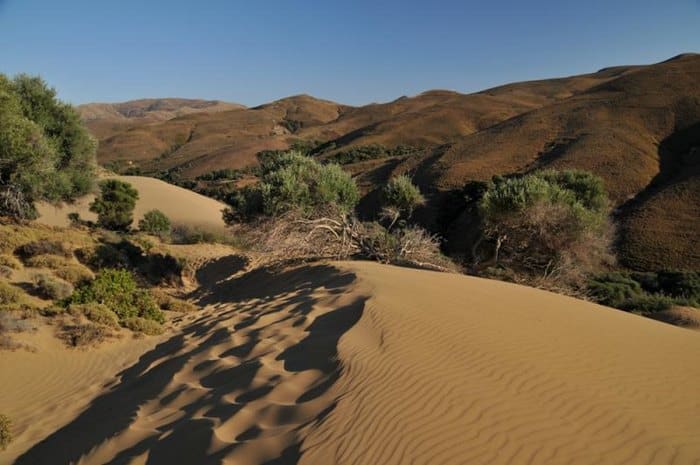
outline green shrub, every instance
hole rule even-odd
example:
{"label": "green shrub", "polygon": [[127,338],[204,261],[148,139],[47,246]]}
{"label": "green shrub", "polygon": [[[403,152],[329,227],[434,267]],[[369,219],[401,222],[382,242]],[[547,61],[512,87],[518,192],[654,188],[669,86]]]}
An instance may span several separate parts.
{"label": "green shrub", "polygon": [[132,317],[127,319],[123,321],[123,326],[135,332],[142,333],[148,335],[155,335],[162,334],[164,330],[161,324],[156,321],[144,318],[138,317]]}
{"label": "green shrub", "polygon": [[172,242],[178,244],[218,243],[226,244],[231,243],[232,239],[225,229],[221,227],[202,225],[193,225],[181,223],[177,223],[172,226],[171,236]]}
{"label": "green shrub", "polygon": [[594,300],[602,304],[625,310],[644,314],[665,311],[674,305],[693,306],[700,306],[700,300],[697,295],[694,287],[697,274],[693,272],[661,271],[657,272],[620,272],[606,273],[592,277],[588,286],[589,293]]}
{"label": "green shrub", "polygon": [[611,261],[610,250],[612,237],[610,220],[607,213],[608,201],[600,179],[591,174],[575,171],[556,172],[549,170],[513,178],[495,178],[479,202],[479,210],[483,226],[483,234],[495,243],[494,260],[497,264],[503,264],[533,279],[550,281],[555,280],[561,285],[585,286],[585,274],[595,271]]}
{"label": "green shrub", "polygon": [[674,299],[667,296],[643,294],[628,299],[620,303],[618,307],[620,309],[643,314],[656,313],[670,309],[675,303]]}
{"label": "green shrub", "polygon": [[409,218],[412,214],[415,208],[425,203],[425,199],[421,193],[418,187],[414,185],[409,177],[405,175],[399,175],[389,180],[382,193],[383,206],[394,209],[399,213]]}
{"label": "green shrub", "polygon": [[119,327],[119,319],[116,313],[111,310],[105,305],[97,303],[92,303],[88,304],[72,304],[68,307],[68,311],[72,314],[77,315],[82,315],[94,323],[103,325],[115,328]]}
{"label": "green shrub", "polygon": [[138,288],[133,275],[128,270],[106,269],[100,272],[94,280],[78,288],[68,300],[69,304],[81,304],[96,303],[103,304],[114,311],[122,322],[131,317],[141,317],[161,322],[165,319],[163,314],[155,304],[151,296],[146,290]]}
{"label": "green shrub", "polygon": [[34,286],[38,293],[43,297],[55,300],[60,300],[68,298],[72,294],[74,290],[73,286],[69,283],[46,273],[39,273],[34,276]]}
{"label": "green shrub", "polygon": [[0,305],[10,305],[19,303],[22,299],[23,294],[20,289],[10,284],[0,280]]}
{"label": "green shrub", "polygon": [[5,414],[0,414],[0,450],[5,450],[10,443],[11,443],[13,439],[12,428],[12,423],[10,419]]}
{"label": "green shrub", "polygon": [[631,278],[627,274],[619,272],[612,272],[597,276],[591,279],[589,283],[589,292],[596,302],[613,307],[620,308],[623,303],[631,299],[639,297],[645,293],[640,284],[640,283]]}
{"label": "green shrub", "polygon": [[127,231],[130,227],[133,220],[133,213],[138,197],[138,191],[128,183],[113,179],[109,179],[100,182],[100,194],[93,202],[90,206],[90,211],[98,214],[98,225],[107,229],[117,231]]}
{"label": "green shrub", "polygon": [[143,218],[139,222],[139,229],[144,232],[156,235],[165,234],[169,232],[171,228],[171,223],[168,217],[162,212],[158,210],[152,210],[145,213]]}
{"label": "green shrub", "polygon": [[332,206],[346,212],[352,210],[359,199],[359,193],[355,184],[349,173],[344,171],[337,165],[323,165],[308,157],[295,152],[291,152],[271,161],[265,167],[260,187],[262,195],[262,204],[263,212],[268,215],[274,215],[295,209],[309,212],[324,206]]}

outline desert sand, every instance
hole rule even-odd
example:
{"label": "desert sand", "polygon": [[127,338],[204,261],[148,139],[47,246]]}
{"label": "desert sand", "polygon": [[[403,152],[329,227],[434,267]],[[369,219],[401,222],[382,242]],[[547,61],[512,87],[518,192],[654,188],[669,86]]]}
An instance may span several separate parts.
{"label": "desert sand", "polygon": [[180,320],[169,335],[85,352],[47,351],[0,354],[0,411],[7,411],[20,426],[19,437],[0,458],[2,464],[254,464],[696,464],[700,463],[700,333],[535,289],[495,281],[360,262],[313,264],[277,271],[262,269],[235,274],[246,262],[230,255],[205,264],[198,274],[202,285],[190,296],[205,309]]}
{"label": "desert sand", "polygon": [[[173,185],[154,178],[137,176],[108,176],[131,184],[139,191],[139,197],[134,212],[134,225],[140,220],[147,211],[155,209],[161,210],[170,218],[173,223],[180,223],[219,228],[225,228],[221,212],[227,205],[213,199]],[[69,223],[67,215],[72,212],[78,212],[83,220],[96,220],[96,214],[89,212],[89,206],[95,196],[87,196],[72,204],[65,204],[61,206],[56,206],[45,204],[38,204],[40,217],[37,222],[52,226],[68,227]]]}

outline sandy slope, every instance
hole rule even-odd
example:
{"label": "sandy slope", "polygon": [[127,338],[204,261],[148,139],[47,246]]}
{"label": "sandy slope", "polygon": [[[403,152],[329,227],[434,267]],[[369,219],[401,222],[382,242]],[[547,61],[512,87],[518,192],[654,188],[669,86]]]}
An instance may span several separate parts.
{"label": "sandy slope", "polygon": [[[113,177],[132,184],[139,192],[139,197],[134,213],[135,224],[148,210],[158,209],[162,211],[175,223],[185,223],[193,225],[206,225],[212,227],[224,227],[221,212],[225,205],[215,200],[153,178],[137,176],[115,176]],[[39,222],[52,226],[69,226],[67,217],[68,213],[78,212],[83,220],[95,220],[97,216],[89,211],[89,205],[95,196],[88,196],[73,204],[58,207],[42,204],[38,206],[40,215]]]}
{"label": "sandy slope", "polygon": [[[207,309],[181,323],[181,330],[145,354],[69,422],[48,412],[42,419],[46,431],[51,424],[57,431],[27,450],[15,463],[36,465],[65,463],[96,464],[409,464],[700,464],[700,374],[698,333],[534,289],[480,279],[363,263],[318,264],[282,271],[259,270],[230,278],[243,264],[235,257],[226,257],[207,264],[198,275],[206,282],[194,295]],[[22,410],[14,410],[20,421],[25,421]],[[104,371],[119,371],[106,362]]]}

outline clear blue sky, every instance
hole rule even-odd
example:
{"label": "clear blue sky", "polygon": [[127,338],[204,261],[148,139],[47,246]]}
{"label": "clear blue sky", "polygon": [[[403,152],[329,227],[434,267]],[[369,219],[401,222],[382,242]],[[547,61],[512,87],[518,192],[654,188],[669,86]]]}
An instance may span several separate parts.
{"label": "clear blue sky", "polygon": [[657,62],[682,52],[700,52],[700,0],[598,0],[573,2],[565,0],[498,1],[432,0],[428,1],[396,0],[303,1],[285,0],[203,0],[197,1],[163,0],[0,0],[0,72],[8,74],[23,72],[40,75],[58,89],[60,97],[73,103],[168,96],[219,99],[254,105],[301,92],[350,104],[384,101],[436,88],[470,92],[509,82],[582,73],[613,65]]}

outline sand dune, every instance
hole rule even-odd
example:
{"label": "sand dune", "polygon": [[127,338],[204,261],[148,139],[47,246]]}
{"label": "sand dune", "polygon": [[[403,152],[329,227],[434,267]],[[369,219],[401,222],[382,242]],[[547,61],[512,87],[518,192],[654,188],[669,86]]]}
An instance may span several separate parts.
{"label": "sand dune", "polygon": [[[149,210],[157,209],[162,211],[175,223],[184,223],[192,225],[203,225],[224,228],[221,212],[226,206],[220,202],[154,178],[135,176],[114,176],[112,177],[132,184],[139,191],[139,196],[134,213],[134,225]],[[89,205],[95,196],[88,196],[73,204],[68,204],[57,207],[46,204],[37,205],[40,216],[38,222],[52,226],[60,226],[65,227],[69,225],[67,215],[72,212],[78,212],[83,220],[95,220],[97,216],[89,211]]]}
{"label": "sand dune", "polygon": [[[696,359],[700,349],[700,334],[577,300],[507,283],[359,262],[309,265],[282,271],[258,270],[237,276],[230,256],[207,264],[198,275],[207,280],[193,295],[206,309],[175,324],[180,328],[125,370],[104,390],[84,392],[93,399],[70,420],[50,412],[42,416],[43,429],[56,431],[32,445],[26,440],[9,451],[16,464],[298,464],[696,464],[700,462],[700,367]],[[32,412],[14,409],[20,423]],[[104,373],[120,369],[105,361]],[[3,395],[0,410],[14,400]],[[42,385],[35,382],[36,397],[40,399]]]}

